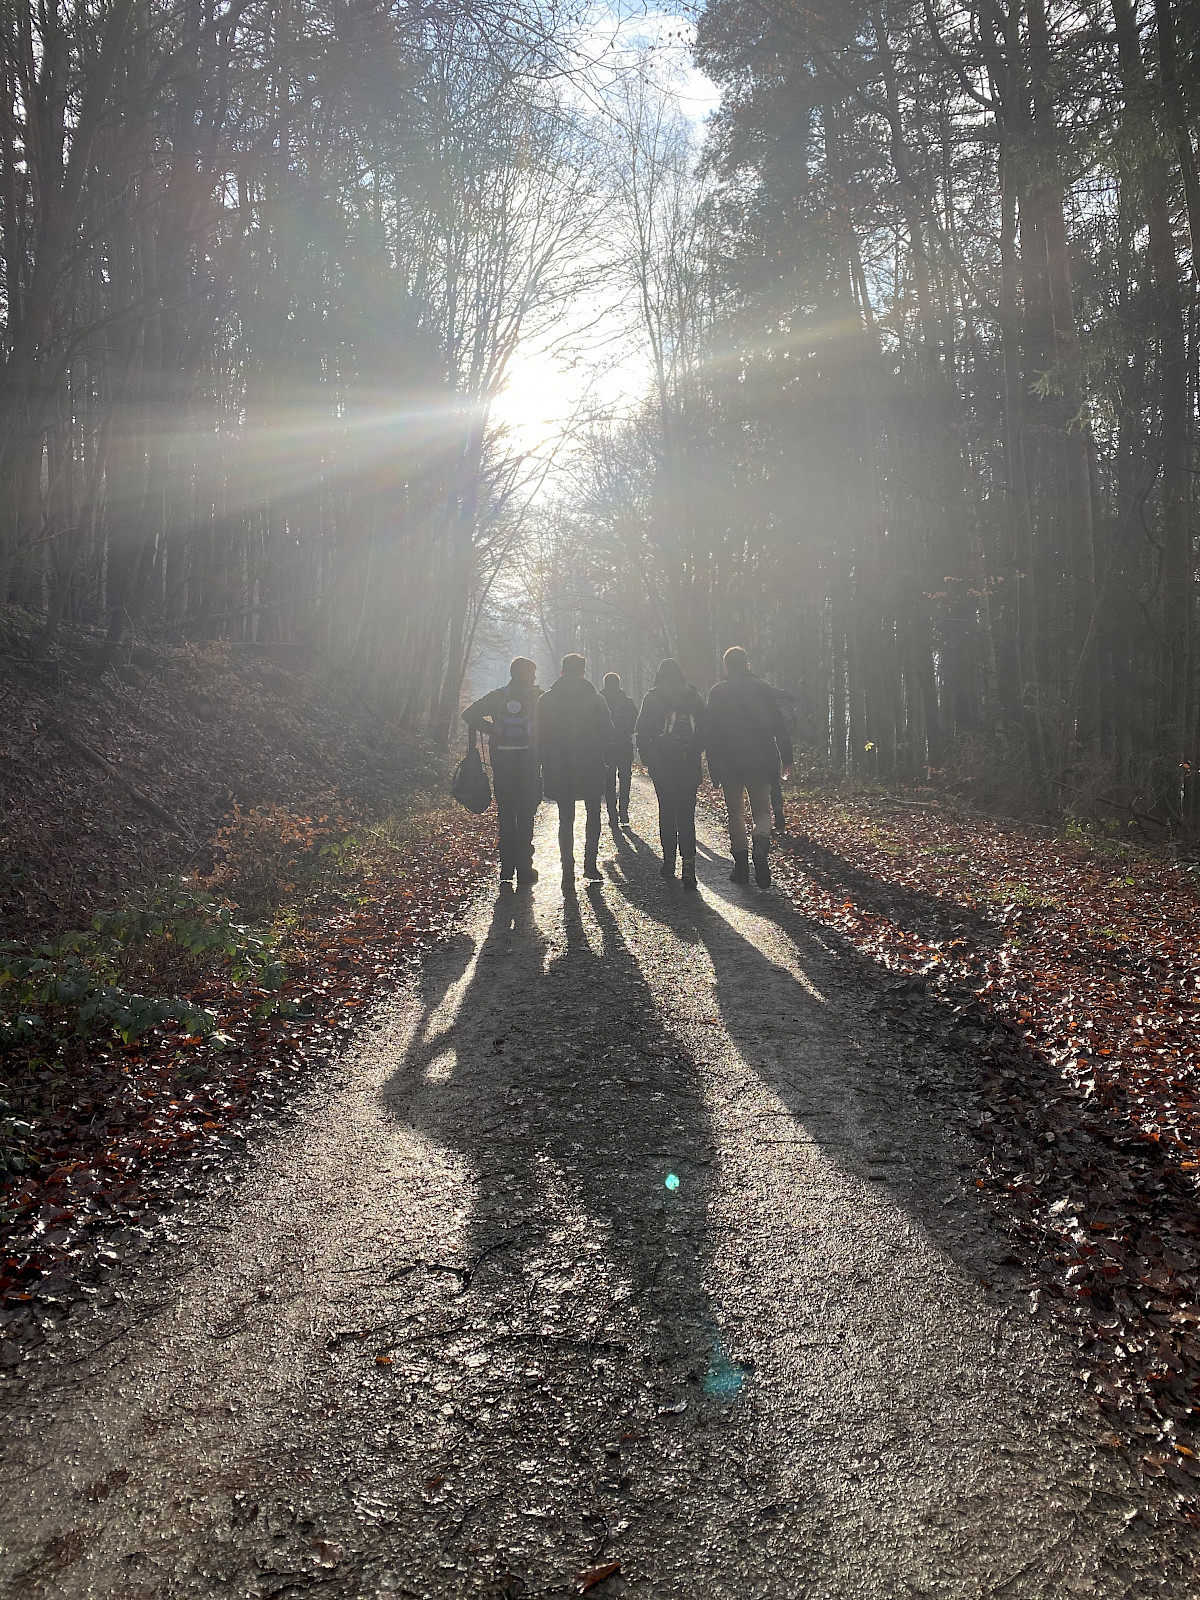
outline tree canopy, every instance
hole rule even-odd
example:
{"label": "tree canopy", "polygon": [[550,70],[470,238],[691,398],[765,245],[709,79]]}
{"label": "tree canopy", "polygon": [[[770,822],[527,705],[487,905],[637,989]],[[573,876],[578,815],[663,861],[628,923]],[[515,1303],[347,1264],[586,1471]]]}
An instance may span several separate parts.
{"label": "tree canopy", "polygon": [[[634,675],[669,650],[703,686],[734,639],[800,698],[803,740],[831,768],[885,777],[997,770],[1033,804],[1132,807],[1179,826],[1195,822],[1197,756],[1195,444],[1200,371],[1200,21],[1176,0],[840,0],[815,10],[787,0],[710,0],[699,14],[694,57],[722,97],[702,136],[649,66],[580,80],[589,13],[523,0],[504,8],[271,0],[90,0],[76,7],[12,0],[3,11],[0,591],[44,616],[43,653],[64,619],[100,628],[99,672],[134,628],[317,646],[393,715],[448,736],[481,616],[516,616],[556,651],[582,644]],[[529,517],[530,460],[496,424],[494,404],[524,338],[553,324],[601,276],[622,301],[648,373],[643,403],[591,428]]]}

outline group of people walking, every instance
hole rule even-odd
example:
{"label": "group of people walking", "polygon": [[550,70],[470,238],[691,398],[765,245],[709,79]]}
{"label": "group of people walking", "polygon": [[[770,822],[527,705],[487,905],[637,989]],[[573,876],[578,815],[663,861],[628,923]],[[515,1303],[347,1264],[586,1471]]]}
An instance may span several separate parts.
{"label": "group of people walking", "polygon": [[521,656],[511,661],[510,682],[477,700],[462,713],[472,737],[487,736],[497,808],[501,883],[535,884],[532,840],[536,811],[543,796],[557,804],[563,888],[570,891],[575,881],[574,843],[577,805],[585,807],[584,878],[600,881],[598,858],[604,801],[613,834],[627,827],[634,748],[648,769],[658,801],[663,878],[674,878],[678,862],[683,888],[696,890],[696,805],[704,755],[713,781],[721,787],[727,804],[734,883],[749,883],[751,866],[758,886],[768,887],[773,792],[791,774],[792,746],[779,692],[751,672],[747,652],[737,645],[724,652],[724,677],[704,700],[674,659],[663,660],[639,711],[614,672],[606,675],[600,692],[587,680],[585,657],[574,653],[563,657],[559,679],[544,693],[536,683],[536,664]]}

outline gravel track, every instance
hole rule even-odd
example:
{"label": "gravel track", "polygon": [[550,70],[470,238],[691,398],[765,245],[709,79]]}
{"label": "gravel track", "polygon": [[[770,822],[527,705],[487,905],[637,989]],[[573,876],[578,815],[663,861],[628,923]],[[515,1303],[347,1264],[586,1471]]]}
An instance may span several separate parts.
{"label": "gravel track", "polygon": [[1004,1280],[1004,1243],[970,1180],[971,1150],[955,1125],[971,1062],[898,1043],[877,1022],[860,969],[778,896],[728,885],[723,840],[702,824],[699,896],[657,879],[650,787],[636,784],[633,837],[607,846],[606,883],[563,902],[548,807],[538,826],[539,887],[487,901],[358,1038],[334,1081],[315,1088],[293,1121],[264,1144],[230,1198],[173,1254],[147,1266],[112,1317],[111,1342],[75,1335],[10,1402],[0,1479],[0,1591],[7,1596],[487,1596],[632,1595],[714,1600],[1197,1595],[1196,1548],[1139,1486],[1071,1372],[1065,1349]]}

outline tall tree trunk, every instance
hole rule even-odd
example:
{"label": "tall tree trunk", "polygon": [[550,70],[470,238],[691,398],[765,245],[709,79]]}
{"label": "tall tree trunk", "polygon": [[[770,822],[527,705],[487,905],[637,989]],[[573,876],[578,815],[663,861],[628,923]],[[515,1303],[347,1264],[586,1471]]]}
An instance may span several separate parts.
{"label": "tall tree trunk", "polygon": [[1191,596],[1193,581],[1187,337],[1175,234],[1170,215],[1168,169],[1157,136],[1132,0],[1112,0],[1127,124],[1138,148],[1144,151],[1139,169],[1148,233],[1148,254],[1152,277],[1152,312],[1159,359],[1160,404],[1162,592],[1164,659],[1162,673],[1164,687],[1156,743],[1155,797],[1178,824],[1182,819],[1181,788],[1187,749],[1187,716],[1191,667]]}
{"label": "tall tree trunk", "polygon": [[1091,622],[1095,599],[1094,527],[1087,428],[1059,152],[1059,138],[1045,0],[1028,0],[1029,65],[1038,176],[1032,198],[1038,213],[1053,336],[1054,364],[1050,379],[1055,399],[1059,492],[1070,572],[1070,649],[1062,685],[1077,683],[1078,708],[1065,707],[1059,743],[1059,761],[1069,760],[1072,753],[1092,754],[1097,750],[1100,723],[1099,680],[1095,653],[1091,648]]}

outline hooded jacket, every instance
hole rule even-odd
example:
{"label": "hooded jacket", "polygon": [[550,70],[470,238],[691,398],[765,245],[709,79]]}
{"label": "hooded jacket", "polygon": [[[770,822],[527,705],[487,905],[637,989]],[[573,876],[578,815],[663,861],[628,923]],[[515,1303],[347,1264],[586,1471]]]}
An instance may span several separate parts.
{"label": "hooded jacket", "polygon": [[614,740],[613,722],[603,696],[585,678],[559,677],[538,702],[537,739],[541,760],[544,795],[553,802],[600,798],[604,788],[607,762]]}
{"label": "hooded jacket", "polygon": [[[649,690],[643,700],[636,727],[637,749],[656,785],[672,779],[698,788],[702,776],[701,755],[705,741],[706,702],[692,685],[673,686],[657,685]],[[682,737],[676,716],[679,712],[691,719],[695,731],[690,739]]]}
{"label": "hooded jacket", "polygon": [[609,710],[614,729],[613,758],[616,766],[629,766],[633,761],[633,738],[638,715],[637,705],[622,687],[611,689],[601,689],[601,694]]}
{"label": "hooded jacket", "polygon": [[710,775],[715,783],[768,781],[778,776],[781,764],[787,766],[792,762],[792,742],[778,701],[770,686],[744,669],[736,671],[712,689],[708,701],[706,725],[706,745]]}

